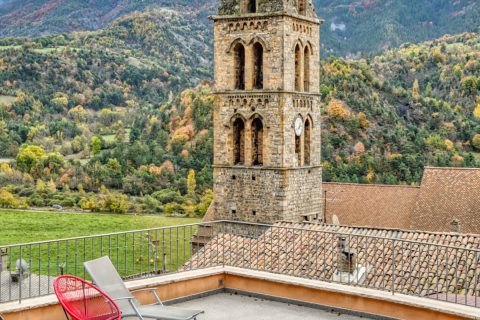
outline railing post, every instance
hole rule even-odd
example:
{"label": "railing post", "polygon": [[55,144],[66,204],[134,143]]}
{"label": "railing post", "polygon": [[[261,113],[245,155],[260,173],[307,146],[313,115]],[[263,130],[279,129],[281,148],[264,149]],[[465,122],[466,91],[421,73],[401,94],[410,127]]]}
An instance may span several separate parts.
{"label": "railing post", "polygon": [[393,296],[395,293],[395,273],[396,267],[395,262],[396,264],[395,244],[395,238],[393,241],[392,259],[392,269],[391,286],[391,290]]}
{"label": "railing post", "polygon": [[18,281],[19,287],[19,302],[21,305],[22,299],[22,288],[23,272],[23,268],[22,264],[23,264],[22,250],[22,246],[20,246],[20,255],[19,262],[20,268],[17,268],[20,270],[17,270],[19,275]]}

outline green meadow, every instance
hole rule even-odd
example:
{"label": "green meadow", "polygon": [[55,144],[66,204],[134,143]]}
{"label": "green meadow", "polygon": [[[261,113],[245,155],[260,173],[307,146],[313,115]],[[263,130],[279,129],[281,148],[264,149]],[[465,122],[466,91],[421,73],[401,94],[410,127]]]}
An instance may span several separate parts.
{"label": "green meadow", "polygon": [[[193,250],[190,241],[196,230],[196,226],[174,227],[170,226],[191,224],[201,221],[195,218],[179,218],[159,216],[148,216],[47,212],[38,212],[14,210],[0,210],[0,248],[4,245],[86,236],[91,237],[61,241],[46,242],[39,244],[30,244],[9,248],[8,264],[13,265],[20,256],[30,264],[32,273],[54,276],[63,273],[74,274],[85,277],[82,266],[85,261],[108,254],[120,273],[125,276],[157,270],[168,271],[174,271],[188,260]],[[120,233],[124,231],[146,229],[154,230],[136,232]],[[101,236],[93,235],[108,234]]]}

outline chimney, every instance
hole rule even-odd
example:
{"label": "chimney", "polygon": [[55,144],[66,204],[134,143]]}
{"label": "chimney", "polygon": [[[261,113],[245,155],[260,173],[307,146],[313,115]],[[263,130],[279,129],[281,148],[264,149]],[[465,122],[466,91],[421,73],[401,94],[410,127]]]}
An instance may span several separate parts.
{"label": "chimney", "polygon": [[339,237],[337,245],[338,251],[338,271],[342,273],[348,273],[353,274],[356,269],[356,251],[350,248],[346,241],[346,237]]}
{"label": "chimney", "polygon": [[451,224],[451,232],[460,233],[461,229],[461,224],[460,220],[456,219],[455,219],[451,222],[450,226]]}

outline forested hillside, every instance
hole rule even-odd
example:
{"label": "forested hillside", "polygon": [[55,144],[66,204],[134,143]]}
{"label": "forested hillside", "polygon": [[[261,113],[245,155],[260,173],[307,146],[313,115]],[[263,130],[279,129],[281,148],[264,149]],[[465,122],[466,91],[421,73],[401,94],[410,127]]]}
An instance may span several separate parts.
{"label": "forested hillside", "polygon": [[[177,94],[187,87],[194,86],[211,76],[211,53],[209,47],[203,45],[204,38],[211,37],[192,25],[184,25],[185,19],[179,19],[177,14],[162,9],[120,19],[106,29],[96,32],[43,37],[32,40],[20,39],[0,39],[0,161],[17,160],[14,166],[3,164],[0,176],[0,186],[10,185],[12,189],[2,191],[8,202],[15,200],[13,205],[49,206],[56,203],[65,206],[77,205],[85,209],[120,212],[132,209],[140,213],[145,205],[149,212],[165,211],[186,212],[191,215],[203,213],[210,199],[212,146],[206,142],[211,135],[210,131],[199,127],[192,150],[183,145],[193,136],[196,121],[203,121],[201,106],[212,98],[205,93],[194,102],[185,116],[184,109],[188,107]],[[160,190],[155,197],[138,198],[139,204],[126,196],[150,195],[155,190]],[[17,200],[8,193],[21,195]],[[208,129],[210,118],[203,122]],[[70,196],[65,197],[61,190]],[[163,206],[170,203],[169,209]]]}
{"label": "forested hillside", "polygon": [[[476,31],[480,20],[480,5],[477,0],[362,0],[314,0],[318,15],[326,21],[322,29],[323,54],[333,53],[339,55],[366,53],[377,53],[386,48],[397,47],[406,42],[414,43],[438,37],[444,34],[455,34],[468,31]],[[211,29],[207,16],[215,13],[219,0],[144,0],[140,1],[130,0],[87,1],[67,0],[2,0],[0,4],[0,36],[38,36],[52,34],[65,34],[74,31],[90,31],[105,27],[118,18],[135,12],[161,8],[176,12],[184,16],[184,24],[203,28],[202,34]],[[205,39],[205,43],[211,45],[211,39]]]}
{"label": "forested hillside", "polygon": [[[211,49],[205,43],[211,36],[202,26],[188,24],[177,14],[167,10],[157,10],[122,18],[104,30],[32,39],[0,39],[0,163],[0,207],[47,206],[79,207],[90,211],[133,212],[163,212],[168,214],[203,215],[212,197],[212,165],[213,149],[211,84],[203,80],[212,78]],[[386,52],[373,58],[355,61],[332,57],[322,61],[322,93],[324,115],[322,145],[325,180],[373,183],[410,184],[419,182],[425,165],[450,166],[479,166],[480,138],[480,36],[472,32],[454,36],[446,36],[437,40]]]}
{"label": "forested hillside", "polygon": [[327,106],[323,125],[322,148],[324,163],[324,180],[387,183],[419,183],[424,166],[479,166],[480,135],[480,38],[478,34],[467,33],[456,36],[446,36],[435,41],[406,47],[400,50],[391,50],[370,60],[350,61],[334,58],[327,60],[323,66],[322,92]]}
{"label": "forested hillside", "polygon": [[325,52],[330,52],[338,55],[379,53],[386,48],[395,48],[407,42],[416,43],[429,39],[433,39],[445,34],[456,34],[468,31],[478,31],[480,16],[480,3],[476,0],[365,0],[361,1],[355,0],[314,0],[320,16],[326,20],[323,30],[322,42]]}

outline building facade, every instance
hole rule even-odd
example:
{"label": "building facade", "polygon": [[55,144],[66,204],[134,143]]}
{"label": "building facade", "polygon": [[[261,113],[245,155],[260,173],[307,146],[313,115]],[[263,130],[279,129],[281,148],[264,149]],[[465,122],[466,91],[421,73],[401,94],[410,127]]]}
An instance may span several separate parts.
{"label": "building facade", "polygon": [[215,219],[222,219],[269,223],[281,220],[296,221],[311,220],[322,216],[322,176],[320,152],[321,142],[319,79],[320,42],[320,22],[310,0],[221,0],[218,15],[212,17],[214,24],[215,79],[214,140],[214,188],[215,196],[213,207]]}

